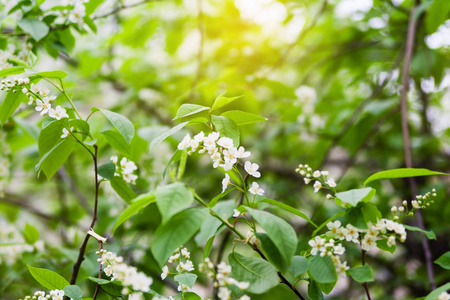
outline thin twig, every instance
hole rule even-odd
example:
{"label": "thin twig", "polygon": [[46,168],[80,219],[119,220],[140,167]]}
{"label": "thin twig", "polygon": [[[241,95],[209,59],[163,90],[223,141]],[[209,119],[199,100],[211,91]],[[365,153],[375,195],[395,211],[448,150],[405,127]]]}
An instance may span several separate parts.
{"label": "thin twig", "polygon": [[[95,150],[93,158],[94,162],[95,180],[95,194],[94,213],[92,221],[89,228],[94,228],[95,223],[97,219],[98,197],[99,188],[98,175],[98,167],[97,158],[98,146],[94,143],[94,148]],[[80,248],[78,257],[76,262],[74,265],[72,275],[70,281],[71,285],[75,284],[78,274],[79,270],[84,259],[84,255],[86,248],[90,235],[86,234],[84,241]]]}
{"label": "thin twig", "polygon": [[[100,284],[98,283],[97,282],[95,291],[93,297],[93,299],[91,300],[95,300],[97,296],[100,289]],[[99,240],[99,255],[100,259],[102,258],[103,242]],[[101,279],[102,279],[102,264],[103,263],[99,262],[99,273],[98,278]]]}
{"label": "thin twig", "polygon": [[[367,282],[365,282],[362,284],[366,292],[366,294],[368,298],[368,300],[371,300],[371,296],[369,291]],[[361,247],[362,263],[363,267],[365,264],[365,258],[366,250],[363,250]]]}
{"label": "thin twig", "polygon": [[133,4],[125,5],[121,5],[104,14],[99,15],[92,18],[93,21],[99,19],[104,18],[117,13],[123,10],[134,7],[144,4],[152,2],[156,2],[158,0],[144,0]]}
{"label": "thin twig", "polygon": [[[401,105],[401,116],[402,134],[404,149],[405,164],[407,168],[413,168],[410,141],[410,137],[408,125],[407,95],[409,84],[409,71],[411,60],[413,55],[417,22],[415,16],[418,4],[416,0],[416,2],[410,13],[408,26],[406,51],[402,71],[402,86],[400,103]],[[436,285],[434,279],[431,250],[425,234],[421,233],[421,240],[425,255],[425,260],[427,269],[427,273],[430,284],[432,290],[436,289]],[[415,179],[411,177],[408,179],[411,189],[413,198],[417,193],[417,187]],[[421,212],[418,210],[416,214],[417,223],[419,228],[424,229],[424,224]]]}

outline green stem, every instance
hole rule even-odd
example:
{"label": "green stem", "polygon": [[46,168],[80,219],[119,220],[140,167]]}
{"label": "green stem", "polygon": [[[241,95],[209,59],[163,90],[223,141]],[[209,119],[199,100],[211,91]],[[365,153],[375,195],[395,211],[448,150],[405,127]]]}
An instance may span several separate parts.
{"label": "green stem", "polygon": [[80,120],[82,118],[80,114],[76,108],[72,100],[67,94],[63,86],[62,80],[60,79],[59,79],[61,86],[61,87],[56,84],[50,80],[44,77],[41,77],[45,80],[51,84],[59,90],[65,97],[69,102],[72,108]]}

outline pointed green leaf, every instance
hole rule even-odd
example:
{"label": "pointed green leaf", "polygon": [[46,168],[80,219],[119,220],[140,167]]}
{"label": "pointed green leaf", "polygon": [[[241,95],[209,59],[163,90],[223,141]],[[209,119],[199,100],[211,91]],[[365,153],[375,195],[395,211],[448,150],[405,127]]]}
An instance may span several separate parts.
{"label": "pointed green leaf", "polygon": [[443,292],[448,292],[446,291],[450,290],[450,282],[443,285],[436,289],[426,296],[425,300],[434,300],[438,299],[439,295]]}
{"label": "pointed green leaf", "polygon": [[59,169],[65,162],[71,153],[73,149],[75,144],[74,140],[69,138],[61,139],[57,144],[41,157],[41,159],[35,168],[38,173],[41,169],[49,180]]}
{"label": "pointed green leaf", "polygon": [[125,183],[121,177],[115,176],[110,182],[111,186],[122,199],[129,204],[131,203],[131,200],[137,197],[136,193],[129,187],[127,183]]}
{"label": "pointed green leaf", "polygon": [[203,260],[205,260],[210,255],[212,248],[214,240],[216,236],[217,235],[212,235],[205,244],[203,252]]}
{"label": "pointed green leaf", "polygon": [[179,212],[186,209],[188,207],[193,203],[194,199],[192,192],[187,188],[185,184],[178,182],[163,186],[159,186],[155,192],[157,206],[162,216],[162,223],[165,224],[173,216]]}
{"label": "pointed green leaf", "polygon": [[20,91],[15,92],[17,93],[13,93],[11,90],[6,96],[1,107],[0,112],[0,125],[4,125],[9,118],[16,110],[19,106],[21,102],[26,100],[26,96]]}
{"label": "pointed green leaf", "polygon": [[111,180],[115,177],[114,176],[116,169],[116,165],[112,162],[110,161],[106,163],[99,166],[98,167],[98,175],[109,180]]}
{"label": "pointed green leaf", "polygon": [[393,245],[389,247],[387,244],[387,240],[385,239],[381,239],[383,240],[377,240],[376,243],[377,247],[382,250],[385,251],[387,251],[393,254],[395,251],[397,246]]}
{"label": "pointed green leaf", "polygon": [[219,132],[221,137],[227,137],[232,139],[235,147],[239,147],[240,137],[240,133],[238,128],[235,122],[230,119],[223,116],[219,116],[211,115],[211,120],[214,126],[216,131]]}
{"label": "pointed green leaf", "polygon": [[430,230],[428,231],[426,231],[414,226],[404,225],[403,225],[405,228],[411,231],[415,231],[424,233],[427,238],[430,239],[436,239],[436,236],[434,232]]}
{"label": "pointed green leaf", "polygon": [[343,192],[336,193],[336,198],[342,202],[345,202],[341,205],[339,206],[345,207],[347,203],[351,206],[355,207],[360,202],[368,202],[375,195],[376,191],[375,189],[371,188],[363,188],[361,189],[355,189]]}
{"label": "pointed green leaf", "polygon": [[244,97],[242,96],[230,97],[226,97],[222,96],[225,94],[221,94],[216,98],[211,110],[212,111],[219,109],[233,102],[238,99]]}
{"label": "pointed green leaf", "polygon": [[51,290],[57,289],[62,290],[64,289],[64,287],[71,285],[63,277],[56,273],[50,270],[39,268],[33,267],[28,265],[27,267],[28,267],[30,273],[36,281],[44,287]]}
{"label": "pointed green leaf", "polygon": [[246,207],[252,216],[258,223],[267,234],[277,248],[284,260],[287,266],[289,266],[292,258],[296,250],[298,242],[296,234],[292,226],[282,219],[268,212],[262,211],[257,210]]}
{"label": "pointed green leaf", "polygon": [[26,67],[22,66],[16,66],[18,67],[14,67],[6,69],[0,70],[0,77],[6,77],[12,75],[20,74],[26,72],[24,71]]}
{"label": "pointed green leaf", "polygon": [[208,213],[207,209],[203,208],[190,208],[182,211],[173,217],[171,221],[158,227],[154,235],[154,240],[151,246],[151,250],[156,261],[161,268],[165,264],[175,249],[187,242],[197,232]]}
{"label": "pointed green leaf", "polygon": [[289,267],[289,271],[294,277],[298,277],[304,273],[307,272],[308,268],[308,261],[306,257],[295,255],[292,259],[291,264]]}
{"label": "pointed green leaf", "polygon": [[211,108],[195,104],[184,104],[182,105],[181,105],[177,112],[176,116],[173,120],[179,119],[184,117],[191,116],[195,114],[199,113],[206,110],[208,110]]}
{"label": "pointed green leaf", "polygon": [[267,118],[262,117],[255,114],[237,110],[231,110],[233,111],[228,111],[221,114],[221,116],[224,116],[234,121],[238,126],[247,125],[262,121],[267,121]]}
{"label": "pointed green leaf", "polygon": [[313,279],[317,282],[326,284],[330,283],[331,284],[335,284],[337,280],[337,274],[333,263],[331,257],[327,256],[327,255],[323,257],[319,255],[315,255],[310,257],[309,262],[308,272]]}
{"label": "pointed green leaf", "polygon": [[120,215],[115,224],[113,230],[113,234],[117,228],[127,220],[133,216],[135,214],[146,206],[156,201],[156,199],[153,193],[148,193],[140,195],[138,197],[134,199],[130,206]]}
{"label": "pointed green leaf", "polygon": [[425,22],[426,28],[428,33],[434,33],[438,29],[441,24],[442,26],[447,19],[448,19],[450,11],[450,5],[448,0],[433,0],[425,16]]}
{"label": "pointed green leaf", "polygon": [[80,288],[78,286],[74,285],[71,285],[64,287],[64,293],[65,295],[73,300],[82,300],[82,292]]}
{"label": "pointed green leaf", "polygon": [[450,175],[442,172],[431,171],[427,169],[411,168],[398,168],[400,169],[395,169],[378,172],[370,176],[364,183],[364,186],[373,181],[385,179],[405,178],[412,177],[426,176],[437,175]]}
{"label": "pointed green leaf", "polygon": [[232,268],[232,272],[231,273],[232,277],[241,282],[249,282],[250,286],[246,290],[252,293],[261,294],[271,289],[279,284],[279,278],[277,274],[277,271],[273,265],[261,258],[249,257],[244,256],[236,252],[232,252],[228,257],[228,261]]}
{"label": "pointed green leaf", "polygon": [[38,230],[34,227],[26,223],[24,230],[24,236],[26,243],[31,244],[29,245],[33,244],[38,241],[39,237],[39,233]]}
{"label": "pointed green leaf", "polygon": [[135,131],[134,127],[132,123],[129,119],[122,115],[105,109],[99,109],[94,107],[90,110],[95,111],[101,111],[110,122],[119,132],[124,138],[127,142],[129,144],[135,133]]}
{"label": "pointed green leaf", "polygon": [[39,41],[48,34],[49,30],[49,26],[37,18],[22,18],[24,19],[20,19],[17,23],[20,28],[25,32],[30,34],[31,36],[36,42]]}
{"label": "pointed green leaf", "polygon": [[34,73],[35,72],[28,73],[30,74],[42,77],[51,78],[57,78],[62,79],[68,76],[68,75],[66,72],[57,70],[55,71],[46,71]]}
{"label": "pointed green leaf", "polygon": [[197,277],[197,275],[190,273],[184,273],[174,276],[174,280],[179,283],[187,286],[191,289],[194,285],[196,281]]}
{"label": "pointed green leaf", "polygon": [[271,204],[279,207],[296,215],[304,219],[309,223],[315,227],[317,228],[318,226],[309,219],[305,214],[294,208],[275,200],[269,199],[264,199],[259,202],[263,202]]}
{"label": "pointed green leaf", "polygon": [[158,145],[168,137],[172,135],[180,130],[188,124],[190,122],[186,122],[179,124],[174,127],[161,135],[153,140],[150,145],[150,149],[149,152],[151,153],[156,146]]}
{"label": "pointed green leaf", "polygon": [[131,157],[133,156],[133,151],[131,146],[125,139],[121,134],[113,130],[102,131],[101,133],[109,144],[116,150],[123,154],[124,156]]}
{"label": "pointed green leaf", "polygon": [[374,280],[372,270],[369,265],[365,265],[363,266],[353,267],[346,272],[352,279],[360,283],[369,282],[375,281]]}
{"label": "pointed green leaf", "polygon": [[440,266],[445,269],[450,270],[450,250],[442,255],[436,260],[434,262]]}
{"label": "pointed green leaf", "polygon": [[324,300],[324,297],[322,292],[318,285],[314,280],[310,279],[309,281],[308,288],[308,295],[311,299],[312,300]]}

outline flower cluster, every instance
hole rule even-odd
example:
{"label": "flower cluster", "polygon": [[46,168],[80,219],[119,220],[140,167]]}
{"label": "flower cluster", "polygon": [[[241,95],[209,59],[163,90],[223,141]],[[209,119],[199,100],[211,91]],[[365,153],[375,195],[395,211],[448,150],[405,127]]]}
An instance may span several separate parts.
{"label": "flower cluster", "polygon": [[[241,146],[239,148],[235,147],[231,138],[225,137],[220,137],[219,132],[213,132],[206,136],[204,132],[200,132],[192,138],[188,133],[179,144],[177,149],[181,150],[188,149],[188,154],[190,155],[197,151],[201,154],[207,153],[210,157],[213,163],[213,168],[222,167],[225,171],[229,171],[243,158],[247,158],[251,156],[251,152],[245,150],[245,148]],[[259,165],[246,160],[244,168],[247,174],[256,178],[260,178],[262,174],[258,171]],[[255,195],[264,195],[264,190],[259,187],[258,183],[253,182],[249,192]],[[222,192],[224,192],[231,183],[230,176],[226,173],[222,183]]]}
{"label": "flower cluster", "polygon": [[27,44],[20,48],[23,50],[19,51],[15,56],[16,49],[14,45],[13,44],[9,44],[7,49],[3,50],[0,50],[0,70],[5,69],[11,68],[14,66],[7,60],[10,59],[14,59],[26,61],[28,59],[30,48],[31,50],[31,45]]}
{"label": "flower cluster", "polygon": [[374,225],[370,223],[368,225],[368,229],[360,229],[348,224],[345,227],[341,226],[341,222],[339,221],[330,222],[327,224],[328,232],[321,236],[317,236],[308,242],[311,247],[311,254],[316,256],[319,252],[321,256],[327,255],[331,257],[335,265],[338,272],[345,276],[345,271],[348,269],[347,262],[341,262],[339,255],[344,255],[345,251],[344,247],[340,242],[337,246],[335,240],[351,242],[360,245],[363,250],[370,251],[376,244],[377,240],[385,240],[388,247],[396,246],[395,245],[397,237],[403,243],[406,239],[406,231],[404,225],[388,219],[381,219]]}
{"label": "flower cluster", "polygon": [[408,210],[408,201],[404,200],[402,203],[403,206],[392,206],[391,210],[394,215],[394,220],[398,220],[400,217],[405,216],[413,216],[415,211],[418,209],[425,209],[432,204],[434,204],[434,198],[437,196],[435,188],[431,190],[433,191],[429,192],[428,192],[424,195],[418,195],[416,196],[416,200],[412,200],[411,203],[412,208]]}
{"label": "flower cluster", "polygon": [[[313,186],[314,188],[314,193],[316,193],[323,188],[328,189],[335,193],[336,182],[333,178],[329,177],[329,171],[321,171],[317,170],[313,171],[313,169],[306,164],[299,164],[298,168],[295,169],[295,172],[299,173],[302,177],[303,175],[305,184],[309,184],[313,180],[315,181]],[[331,199],[332,197],[331,195],[327,195],[327,198]]]}
{"label": "flower cluster", "polygon": [[116,165],[116,171],[114,175],[116,176],[120,176],[122,175],[123,180],[128,183],[135,184],[138,177],[137,175],[133,174],[133,171],[137,170],[137,168],[136,164],[132,161],[124,157],[121,160],[119,165],[118,162],[118,158],[117,156],[113,156],[109,159]]}
{"label": "flower cluster", "polygon": [[15,78],[12,80],[2,80],[0,86],[0,90],[4,90],[8,92],[12,91],[14,93],[20,91],[26,95],[29,100],[28,104],[31,105],[35,104],[35,110],[39,112],[42,117],[47,115],[57,120],[60,120],[64,118],[68,118],[69,116],[64,108],[60,106],[56,106],[55,108],[52,108],[52,103],[56,98],[56,96],[50,94],[50,90],[44,87],[38,86],[37,84],[31,83],[29,78]]}
{"label": "flower cluster", "polygon": [[[215,278],[214,287],[218,288],[218,295],[219,299],[224,300],[231,300],[231,296],[232,292],[229,287],[234,285],[241,290],[246,290],[249,286],[249,282],[240,282],[230,276],[231,270],[231,266],[223,262],[219,263],[216,268],[209,258],[206,258],[203,263],[199,264],[199,270],[206,273],[209,278]],[[244,295],[239,298],[239,300],[250,300],[250,296]]]}
{"label": "flower cluster", "polygon": [[150,292],[150,287],[153,282],[153,278],[147,277],[143,272],[138,272],[136,268],[128,265],[123,262],[123,257],[119,256],[112,252],[109,252],[105,250],[100,250],[95,253],[101,257],[97,261],[104,266],[107,266],[103,270],[107,276],[111,277],[111,281],[116,280],[120,282],[124,287],[121,294],[126,295],[130,294],[129,299],[140,299],[141,295],[140,291],[141,292]]}
{"label": "flower cluster", "polygon": [[438,300],[450,300],[450,294],[444,291],[445,292],[440,293],[437,299]]}
{"label": "flower cluster", "polygon": [[39,291],[35,292],[33,296],[27,296],[22,300],[61,300],[64,298],[65,294],[63,290],[60,290],[56,289],[51,291],[47,294],[43,291]]}
{"label": "flower cluster", "polygon": [[[192,271],[195,269],[193,263],[190,259],[190,253],[187,248],[181,247],[175,250],[172,256],[171,255],[168,261],[168,264],[177,264],[176,271],[178,274]],[[169,270],[169,266],[165,265],[162,270],[161,279],[164,280],[172,273]],[[189,287],[183,284],[179,284],[178,291],[183,292],[191,291]]]}

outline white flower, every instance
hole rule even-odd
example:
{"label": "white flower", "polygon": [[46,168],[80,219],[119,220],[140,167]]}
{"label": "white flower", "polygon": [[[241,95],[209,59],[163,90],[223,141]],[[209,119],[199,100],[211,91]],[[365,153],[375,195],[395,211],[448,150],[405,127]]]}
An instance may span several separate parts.
{"label": "white flower", "polygon": [[166,265],[162,268],[161,279],[164,280],[170,273],[168,269],[168,266]]}
{"label": "white flower", "polygon": [[190,253],[187,248],[182,248],[181,250],[181,254],[184,258],[189,259],[190,257]]}
{"label": "white flower", "polygon": [[322,187],[322,185],[320,181],[315,181],[314,186],[313,184],[314,189],[314,193],[317,193]]}
{"label": "white flower", "polygon": [[309,184],[311,181],[312,180],[308,178],[304,178],[304,180],[305,184]]}
{"label": "white flower", "polygon": [[246,158],[250,156],[251,154],[251,152],[247,151],[245,151],[244,147],[240,146],[237,150],[237,154],[236,154],[238,158]]}
{"label": "white flower", "polygon": [[334,246],[334,254],[341,255],[343,255],[345,251],[345,249],[342,245],[341,243],[336,246]]}
{"label": "white flower", "polygon": [[339,263],[337,266],[337,271],[342,275],[340,276],[345,277],[346,273],[346,271],[350,268],[347,266],[347,262],[342,262],[344,263]]}
{"label": "white flower", "polygon": [[72,128],[71,126],[70,131],[65,128],[62,129],[63,133],[61,136],[61,138],[65,138],[71,135],[71,131],[75,128],[73,126]]}
{"label": "white flower", "polygon": [[332,235],[335,235],[340,227],[341,227],[341,222],[337,220],[337,221],[327,223],[327,228],[331,231]]}
{"label": "white flower", "polygon": [[240,216],[241,212],[239,210],[235,209],[233,211],[233,217],[236,218]]}
{"label": "white flower", "polygon": [[233,167],[233,163],[227,159],[224,160],[226,161],[222,164],[219,165],[226,171],[230,171]]}
{"label": "white flower", "polygon": [[321,176],[321,172],[318,170],[316,170],[315,172],[314,170],[313,177],[317,178]]}
{"label": "white flower", "polygon": [[369,251],[375,244],[376,240],[377,239],[369,235],[366,235],[362,241],[361,244],[362,249]]}
{"label": "white flower", "polygon": [[308,244],[312,247],[311,252],[312,255],[316,255],[319,250],[322,251],[324,248],[326,240],[320,237],[321,236],[316,236],[314,239],[309,241]]}
{"label": "white flower", "polygon": [[249,282],[236,282],[235,284],[240,290],[244,290],[248,288],[249,286]]}
{"label": "white flower", "polygon": [[387,246],[390,247],[394,246],[396,244],[395,237],[393,236],[389,236],[389,238],[387,240]]}
{"label": "white flower", "polygon": [[49,100],[46,96],[45,98],[44,96],[43,101],[39,99],[36,100],[36,104],[37,106],[35,108],[36,111],[40,111],[41,112],[40,115],[43,116],[49,113],[49,111],[51,108],[51,103],[50,105]]}
{"label": "white flower", "polygon": [[329,187],[334,188],[336,187],[336,183],[333,178],[329,178],[326,182],[326,183]]}
{"label": "white flower", "polygon": [[246,161],[244,167],[246,172],[250,175],[257,178],[261,177],[261,176],[260,172],[257,171],[259,167],[259,165],[255,163],[251,163],[250,161]]}
{"label": "white flower", "polygon": [[180,255],[181,254],[177,253],[173,255],[169,258],[168,263],[172,263],[172,262],[180,260],[179,259]]}
{"label": "white flower", "polygon": [[118,157],[116,156],[111,156],[110,160],[115,164],[117,165],[118,159]]}
{"label": "white flower", "polygon": [[35,85],[37,84],[32,83],[30,87],[30,91],[35,94],[38,94],[40,90],[39,86]]}
{"label": "white flower", "polygon": [[193,139],[197,142],[199,143],[203,142],[203,141],[205,137],[204,133],[202,130],[201,132],[196,135],[195,135]]}
{"label": "white flower", "polygon": [[251,188],[250,187],[249,192],[255,195],[262,195],[266,192],[263,189],[259,188],[259,187],[258,183],[254,182],[253,181]]}
{"label": "white flower", "polygon": [[[58,120],[69,117],[65,109],[60,106],[57,106],[55,110],[51,109],[49,111],[49,116]],[[44,97],[45,100],[48,97]],[[42,116],[42,113],[41,114]]]}
{"label": "white flower", "polygon": [[220,138],[217,142],[218,145],[228,149],[229,148],[233,147],[234,146],[233,141],[231,138],[225,137],[221,137],[223,138]]}
{"label": "white flower", "polygon": [[28,91],[28,90],[25,86],[23,89],[22,87],[22,91],[25,95]]}
{"label": "white flower", "polygon": [[177,148],[179,149],[177,150],[183,150],[187,148],[190,144],[191,138],[189,134],[187,134],[179,144]]}
{"label": "white flower", "polygon": [[186,263],[180,262],[179,266],[181,269],[181,270],[185,272],[189,272],[194,270],[194,267],[192,261],[188,260],[187,259]]}
{"label": "white flower", "polygon": [[232,147],[228,149],[223,151],[224,159],[229,161],[231,164],[235,164],[237,161],[237,149],[234,147]]}
{"label": "white flower", "polygon": [[225,191],[230,184],[230,176],[227,174],[225,174],[225,178],[222,181],[222,194]]}
{"label": "white flower", "polygon": [[444,291],[445,292],[440,293],[437,299],[438,300],[450,300],[450,294],[448,294],[448,293]]}
{"label": "white flower", "polygon": [[347,224],[349,225],[346,225],[347,231],[348,229],[346,236],[346,240],[349,241],[354,241],[352,242],[356,243],[358,242],[358,238],[359,234],[358,233],[358,229],[352,225],[351,224]]}
{"label": "white flower", "polygon": [[39,92],[41,96],[47,96],[50,92],[50,90],[44,87],[42,88],[41,88]]}
{"label": "white flower", "polygon": [[128,183],[135,184],[136,184],[136,179],[137,181],[138,176],[131,173],[125,173],[124,171],[123,176],[123,180]]}
{"label": "white flower", "polygon": [[129,160],[126,160],[128,159],[124,157],[120,162],[120,165],[124,174],[130,174],[135,170],[137,170],[137,166],[136,165],[133,161]]}
{"label": "white flower", "polygon": [[218,298],[222,300],[228,300],[232,298],[230,298],[231,296],[231,291],[224,287],[220,287],[217,296],[218,294]]}
{"label": "white flower", "polygon": [[414,200],[412,202],[411,200],[412,207],[416,209],[419,209],[420,207],[418,203],[418,201]]}
{"label": "white flower", "polygon": [[251,300],[251,298],[247,295],[243,295],[243,296],[238,299],[240,300]]}
{"label": "white flower", "polygon": [[150,286],[153,282],[152,278],[146,276],[144,273],[140,272],[134,275],[130,281],[131,281],[131,286],[132,286],[134,290],[145,292],[149,292],[150,290]]}
{"label": "white flower", "polygon": [[128,300],[139,300],[143,299],[143,294],[140,292],[137,292],[133,293],[128,296]]}

